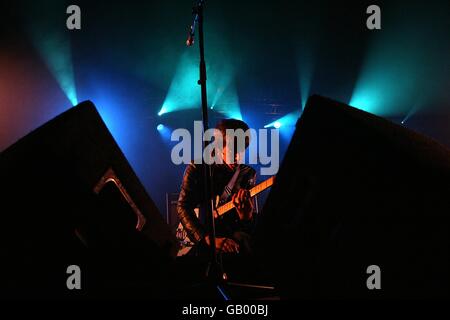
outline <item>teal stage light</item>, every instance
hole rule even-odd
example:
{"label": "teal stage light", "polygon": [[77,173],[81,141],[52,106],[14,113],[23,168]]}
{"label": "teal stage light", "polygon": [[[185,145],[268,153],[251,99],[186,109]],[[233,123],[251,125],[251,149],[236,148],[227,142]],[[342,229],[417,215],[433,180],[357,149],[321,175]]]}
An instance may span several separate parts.
{"label": "teal stage light", "polygon": [[[52,6],[56,5],[50,2],[46,3],[40,3],[31,2],[26,5],[30,12],[38,12],[41,14],[28,17],[26,26],[33,44],[37,51],[49,70],[56,80],[59,86],[73,106],[78,104],[77,94],[72,56],[71,42],[67,30],[64,30],[64,26],[58,24],[57,12]],[[64,3],[57,5],[59,6],[65,11]]]}
{"label": "teal stage light", "polygon": [[[384,117],[398,116],[409,112],[411,107],[419,103],[423,106],[428,104],[439,91],[442,81],[448,73],[445,68],[448,60],[448,55],[435,44],[443,41],[445,32],[445,19],[437,19],[446,9],[437,5],[430,8],[425,4],[412,4],[408,13],[400,6],[393,6],[389,14],[385,16],[384,24],[389,26],[389,32],[380,32],[373,35],[358,78],[355,85],[349,104],[354,107]],[[425,21],[433,21],[426,25]],[[409,116],[413,114],[417,109],[415,109]]]}
{"label": "teal stage light", "polygon": [[161,116],[167,112],[167,107],[163,106],[158,113],[158,116]]}
{"label": "teal stage light", "polygon": [[[242,120],[239,99],[234,81],[235,71],[232,52],[228,51],[228,46],[222,37],[216,38],[213,32],[211,34],[212,39],[208,39],[208,56],[206,60],[207,66],[207,94],[209,107],[216,112],[222,114],[224,118],[234,118]],[[157,115],[189,109],[196,109],[201,110],[201,96],[200,87],[198,84],[199,76],[198,53],[191,48],[186,48],[181,54],[176,69],[169,87],[163,104]]]}

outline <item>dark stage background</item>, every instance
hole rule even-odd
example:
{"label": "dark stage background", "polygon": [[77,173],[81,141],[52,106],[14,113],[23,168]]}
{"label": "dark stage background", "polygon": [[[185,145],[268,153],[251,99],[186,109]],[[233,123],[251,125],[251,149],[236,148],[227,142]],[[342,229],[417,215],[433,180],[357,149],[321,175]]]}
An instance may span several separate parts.
{"label": "dark stage background", "polygon": [[[315,93],[335,99],[389,119],[430,136],[450,147],[450,3],[446,1],[376,1],[382,11],[382,29],[371,31],[366,28],[366,8],[373,2],[323,1],[211,1],[207,2],[205,22],[209,101],[211,106],[211,123],[222,117],[242,117],[252,128],[259,128],[279,120],[282,157],[292,136],[295,123],[309,95]],[[176,128],[192,128],[193,120],[200,120],[200,90],[196,83],[198,76],[198,48],[184,46],[191,19],[192,0],[139,1],[1,1],[0,13],[0,152],[32,130],[81,101],[90,100],[94,102],[106,124],[161,212],[165,213],[165,193],[178,191],[184,166],[175,166],[170,160],[170,131]],[[66,29],[66,7],[71,4],[80,5],[82,15],[82,30],[70,31]]]}

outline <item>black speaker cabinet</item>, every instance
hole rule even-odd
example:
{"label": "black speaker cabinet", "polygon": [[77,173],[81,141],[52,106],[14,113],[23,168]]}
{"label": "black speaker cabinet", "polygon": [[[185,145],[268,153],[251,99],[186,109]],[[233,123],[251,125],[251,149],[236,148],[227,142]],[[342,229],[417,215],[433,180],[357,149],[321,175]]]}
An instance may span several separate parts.
{"label": "black speaker cabinet", "polygon": [[276,281],[283,298],[422,298],[449,297],[450,281],[450,151],[435,141],[386,120],[343,104],[318,96],[312,96],[296,126],[296,130],[279,171],[276,182],[262,211],[256,233],[255,247],[267,270]]}
{"label": "black speaker cabinet", "polygon": [[[0,222],[2,229],[0,236],[2,285],[0,291],[2,295],[13,297],[76,297],[124,294],[131,296],[140,287],[145,294],[164,294],[162,288],[167,288],[171,262],[178,249],[175,238],[102,120],[92,102],[84,102],[60,115],[26,136],[0,154],[0,179],[1,183]],[[82,277],[82,290],[68,290],[66,281],[69,276],[66,269],[71,265],[80,265]]]}

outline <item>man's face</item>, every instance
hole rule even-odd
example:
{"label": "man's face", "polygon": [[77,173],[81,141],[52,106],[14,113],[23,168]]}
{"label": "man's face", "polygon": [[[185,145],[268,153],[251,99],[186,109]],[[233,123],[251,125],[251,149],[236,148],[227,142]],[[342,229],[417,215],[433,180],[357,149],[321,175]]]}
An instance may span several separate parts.
{"label": "man's face", "polygon": [[[217,154],[221,159],[223,163],[230,165],[238,164],[244,158],[246,138],[244,134],[241,138],[239,134],[230,129],[232,133],[225,134],[221,131],[216,129],[214,133],[217,151],[219,151]],[[243,150],[239,153],[238,150]]]}
{"label": "man's face", "polygon": [[229,165],[236,163],[239,159],[239,154],[232,150],[228,148],[227,149],[227,144],[225,144],[222,153],[222,158],[225,164],[231,164]]}
{"label": "man's face", "polygon": [[229,140],[226,135],[225,135],[223,143],[224,144],[222,152],[222,158],[224,163],[231,165],[238,163],[241,158],[241,153],[237,152],[237,145],[236,147],[237,142],[235,140],[233,144],[233,141],[234,137],[231,137]]}

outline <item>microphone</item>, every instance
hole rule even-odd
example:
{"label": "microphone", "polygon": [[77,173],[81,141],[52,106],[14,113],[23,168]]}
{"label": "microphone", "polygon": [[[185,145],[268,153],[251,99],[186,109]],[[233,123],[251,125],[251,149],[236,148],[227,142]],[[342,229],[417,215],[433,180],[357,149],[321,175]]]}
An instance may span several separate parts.
{"label": "microphone", "polygon": [[188,36],[187,40],[186,41],[186,45],[189,47],[193,45],[194,43],[194,31],[192,27],[193,26],[189,27]]}
{"label": "microphone", "polygon": [[188,37],[186,41],[186,45],[189,47],[193,45],[194,43],[195,30],[198,22],[199,17],[198,12],[195,16],[193,23],[189,28],[188,33]]}

